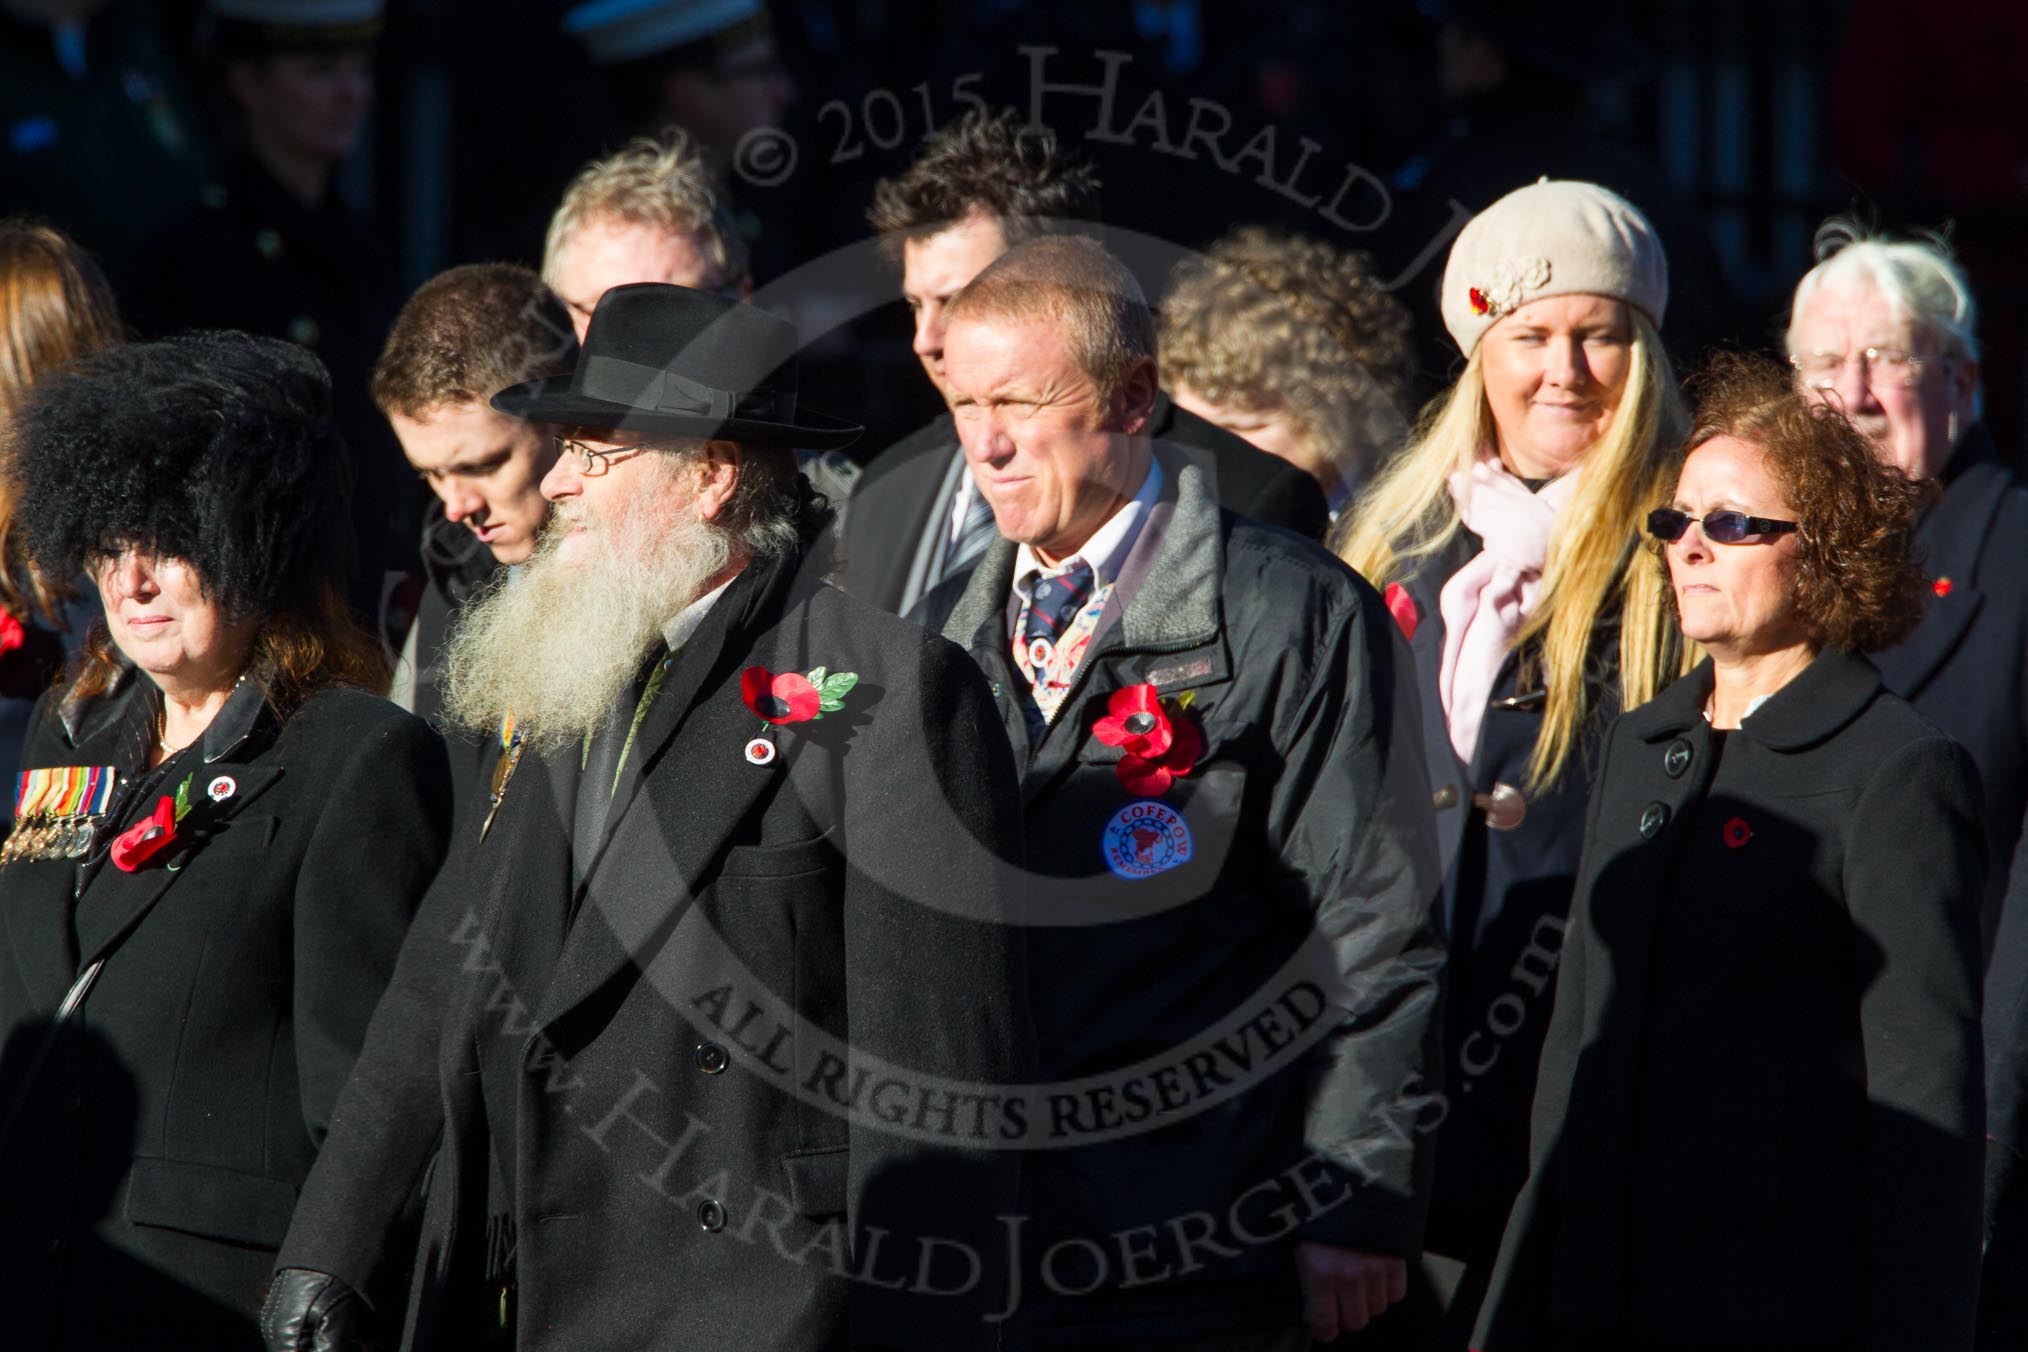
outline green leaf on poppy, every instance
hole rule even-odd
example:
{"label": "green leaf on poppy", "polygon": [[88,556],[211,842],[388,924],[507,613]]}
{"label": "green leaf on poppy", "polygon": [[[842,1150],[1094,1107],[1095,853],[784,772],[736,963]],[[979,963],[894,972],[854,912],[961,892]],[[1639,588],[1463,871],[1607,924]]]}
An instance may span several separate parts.
{"label": "green leaf on poppy", "polygon": [[825,683],[827,678],[827,667],[820,665],[807,673],[806,678],[813,686],[821,688]]}
{"label": "green leaf on poppy", "polygon": [[856,673],[840,672],[831,675],[819,683],[821,699],[833,701],[839,700],[858,683],[859,678]]}
{"label": "green leaf on poppy", "polygon": [[194,772],[179,785],[175,796],[174,817],[176,822],[180,823],[190,810],[189,795]]}
{"label": "green leaf on poppy", "polygon": [[820,712],[837,712],[843,709],[842,701],[832,699],[820,700]]}

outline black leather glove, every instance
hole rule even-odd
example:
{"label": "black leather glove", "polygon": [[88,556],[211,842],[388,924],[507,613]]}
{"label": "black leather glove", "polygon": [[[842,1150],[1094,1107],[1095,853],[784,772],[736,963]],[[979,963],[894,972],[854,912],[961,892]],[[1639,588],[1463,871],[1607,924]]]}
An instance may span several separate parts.
{"label": "black leather glove", "polygon": [[312,1270],[289,1268],[278,1271],[271,1284],[260,1317],[260,1330],[269,1352],[369,1352],[373,1346],[369,1338],[370,1309],[360,1295],[338,1277]]}

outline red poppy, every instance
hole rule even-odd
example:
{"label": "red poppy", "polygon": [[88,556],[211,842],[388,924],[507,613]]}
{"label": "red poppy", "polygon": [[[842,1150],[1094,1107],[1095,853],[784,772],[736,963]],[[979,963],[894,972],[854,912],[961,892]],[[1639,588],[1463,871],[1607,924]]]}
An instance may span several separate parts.
{"label": "red poppy", "polygon": [[0,609],[0,656],[13,651],[23,646],[26,639],[26,631],[20,620],[4,609]]}
{"label": "red poppy", "polygon": [[1094,733],[1103,744],[1122,748],[1125,753],[1115,767],[1121,784],[1137,796],[1150,797],[1165,794],[1175,779],[1188,774],[1203,751],[1203,733],[1191,719],[1172,716],[1163,706],[1153,684],[1144,683],[1119,689],[1109,697],[1107,715],[1096,722]]}
{"label": "red poppy", "polygon": [[1384,592],[1384,600],[1390,612],[1396,620],[1406,639],[1412,641],[1419,624],[1419,614],[1414,600],[1400,583],[1389,583]]}
{"label": "red poppy", "polygon": [[1468,290],[1468,300],[1471,311],[1476,315],[1484,315],[1489,313],[1491,307],[1490,300],[1481,289],[1474,287]]}
{"label": "red poppy", "polygon": [[1724,843],[1730,848],[1737,849],[1744,847],[1752,837],[1752,829],[1743,817],[1735,816],[1724,825],[1723,832]]}
{"label": "red poppy", "polygon": [[756,665],[745,670],[741,679],[742,698],[750,710],[769,723],[780,725],[807,721],[818,716],[821,701],[818,690],[805,675],[789,672],[774,674]]}
{"label": "red poppy", "polygon": [[1132,754],[1157,757],[1168,751],[1174,736],[1173,722],[1163,709],[1155,685],[1142,683],[1116,690],[1108,699],[1108,714],[1095,724],[1094,733],[1104,745],[1120,747]]}
{"label": "red poppy", "polygon": [[1932,587],[1934,595],[1940,598],[1948,596],[1954,587],[1950,577],[1940,577],[1934,580]]}
{"label": "red poppy", "polygon": [[116,838],[110,848],[110,857],[115,866],[124,872],[134,872],[176,839],[176,803],[173,797],[165,795],[160,797],[151,817],[138,823]]}

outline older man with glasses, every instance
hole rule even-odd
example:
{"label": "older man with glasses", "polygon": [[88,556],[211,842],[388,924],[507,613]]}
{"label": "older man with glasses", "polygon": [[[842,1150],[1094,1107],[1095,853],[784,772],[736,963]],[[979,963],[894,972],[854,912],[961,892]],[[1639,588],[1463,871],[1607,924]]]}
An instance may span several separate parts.
{"label": "older man with glasses", "polygon": [[1933,594],[1920,627],[1893,648],[1870,654],[1888,686],[1969,750],[1980,770],[1992,860],[1982,922],[1988,948],[1985,1005],[1989,1110],[1988,1279],[1982,1299],[1982,1335],[1992,1347],[2028,1345],[2028,1296],[2014,1277],[2028,1257],[2028,1188],[2016,1181],[2028,1107],[2028,877],[2010,877],[2028,803],[2028,498],[1979,417],[1980,389],[1975,303],[1965,276],[1939,241],[1880,238],[1836,219],[1818,231],[1819,263],[1796,287],[1787,339],[1799,384],[1845,413],[1887,459],[1915,478],[1935,481],[1941,491],[1921,518],[1916,537]]}
{"label": "older man with glasses", "polygon": [[1994,855],[1983,922],[1989,946],[2000,919],[2000,900],[2028,801],[2028,499],[1979,418],[1980,390],[1975,301],[1963,274],[1940,242],[1876,237],[1836,219],[1818,231],[1818,263],[1796,287],[1787,336],[1790,358],[1804,391],[1839,409],[1871,439],[1880,457],[1915,478],[1936,481],[1941,491],[1920,522],[1917,538],[1933,593],[1927,616],[1912,636],[1891,649],[1871,655],[1890,687],[1972,752],[1984,781],[1987,827]]}
{"label": "older man with glasses", "polygon": [[[602,295],[572,374],[524,381],[493,396],[495,410],[563,433],[542,489],[553,510],[516,579],[473,600],[446,646],[445,712],[452,725],[501,740],[484,817],[459,820],[455,856],[417,918],[282,1252],[263,1327],[273,1352],[307,1352],[404,1334],[403,1346],[806,1350],[869,1347],[949,1352],[998,1346],[994,1326],[1018,1156],[995,1148],[1023,1125],[1001,1105],[1031,1080],[1022,934],[1012,926],[1022,825],[1016,768],[986,681],[961,650],[823,585],[805,565],[829,513],[796,470],[792,446],[843,447],[861,430],[799,402],[793,326],[759,309],[690,288],[637,283]],[[424,1197],[421,1251],[408,1224],[415,1196]],[[384,1286],[416,1257],[413,1287]]]}

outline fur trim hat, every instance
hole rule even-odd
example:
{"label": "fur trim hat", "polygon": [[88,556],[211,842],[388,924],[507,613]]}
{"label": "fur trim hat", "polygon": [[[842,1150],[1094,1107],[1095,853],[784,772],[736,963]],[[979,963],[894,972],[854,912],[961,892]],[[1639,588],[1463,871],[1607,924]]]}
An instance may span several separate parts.
{"label": "fur trim hat", "polygon": [[330,381],[318,359],[289,342],[218,331],[108,347],[33,385],[6,434],[17,512],[30,555],[49,576],[72,577],[129,546],[190,564],[208,592],[234,617],[269,614],[278,604],[308,601],[320,581],[339,582],[350,545],[344,526],[351,476],[350,455],[328,420]]}
{"label": "fur trim hat", "polygon": [[1444,325],[1467,357],[1493,323],[1521,306],[1544,297],[1590,293],[1620,300],[1642,311],[1658,328],[1662,322],[1668,291],[1667,263],[1661,244],[1647,218],[1626,199],[1593,183],[1544,179],[1509,193],[1468,221],[1453,244],[1440,291]]}

